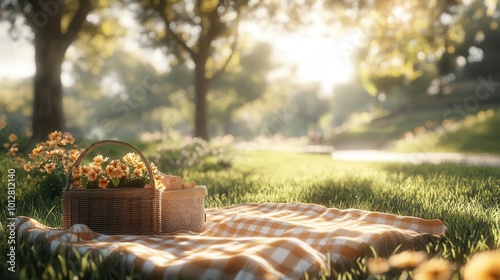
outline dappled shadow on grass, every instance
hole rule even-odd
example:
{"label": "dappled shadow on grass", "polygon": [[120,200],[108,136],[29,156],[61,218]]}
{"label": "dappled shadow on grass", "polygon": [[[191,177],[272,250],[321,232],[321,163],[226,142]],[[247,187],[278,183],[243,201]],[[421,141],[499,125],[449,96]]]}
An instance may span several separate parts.
{"label": "dappled shadow on grass", "polygon": [[305,186],[299,196],[300,201],[320,204],[327,207],[348,208],[369,209],[371,205],[370,201],[374,194],[372,188],[373,181],[368,179],[354,178],[354,177],[347,180],[326,179],[320,182],[314,182],[313,184]]}

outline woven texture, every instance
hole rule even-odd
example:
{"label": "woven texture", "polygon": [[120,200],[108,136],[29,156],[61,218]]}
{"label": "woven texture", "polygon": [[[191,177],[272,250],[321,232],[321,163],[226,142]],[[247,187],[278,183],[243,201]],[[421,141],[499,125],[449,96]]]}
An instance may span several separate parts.
{"label": "woven texture", "polygon": [[[104,234],[112,235],[121,234],[127,234],[144,235],[160,233],[161,229],[161,192],[155,188],[154,183],[153,173],[149,162],[139,150],[127,143],[113,140],[104,140],[93,144],[81,153],[68,173],[68,177],[66,186],[62,193],[62,197],[63,225],[66,229],[76,224],[85,224],[92,230]],[[135,151],[141,158],[146,165],[152,186],[148,188],[99,189],[92,190],[72,189],[69,188],[73,168],[77,168],[85,156],[94,149],[105,144],[119,145],[127,147]]]}
{"label": "woven texture", "polygon": [[66,229],[75,224],[86,224],[94,231],[104,234],[112,235],[115,234],[133,234],[146,235],[160,232],[161,219],[159,218],[161,193],[156,189],[153,194],[152,189],[116,189],[108,190],[104,189],[102,190],[69,190],[63,192],[63,224]]}
{"label": "woven texture", "polygon": [[196,232],[202,232],[204,229],[205,216],[204,197],[178,198],[168,198],[167,194],[162,199],[162,232],[173,232],[181,230],[186,230]]}
{"label": "woven texture", "polygon": [[345,259],[353,259],[369,250],[366,245],[396,244],[406,242],[423,235],[443,235],[446,228],[440,220],[429,220],[351,209],[343,210],[328,208],[313,204],[268,204],[244,204],[218,209],[206,209],[207,221],[205,225],[205,231],[200,234],[186,231],[160,235],[144,236],[122,235],[109,236],[96,233],[84,225],[75,225],[66,230],[51,229],[27,217],[19,217],[17,221],[18,236],[30,242],[44,242],[54,251],[60,246],[74,246],[81,254],[91,249],[105,255],[115,251],[123,252],[123,259],[128,267],[135,266],[145,278],[160,279],[302,279],[306,273],[313,277],[327,267],[327,253],[335,264]]}

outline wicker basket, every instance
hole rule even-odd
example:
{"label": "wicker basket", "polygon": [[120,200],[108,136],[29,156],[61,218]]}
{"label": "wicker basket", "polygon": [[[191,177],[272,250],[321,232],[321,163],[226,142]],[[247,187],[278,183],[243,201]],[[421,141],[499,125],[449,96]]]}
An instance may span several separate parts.
{"label": "wicker basket", "polygon": [[207,194],[207,190],[205,186],[197,186],[194,188],[169,191],[163,191],[161,207],[162,209],[162,232],[166,233],[181,230],[186,230],[196,232],[200,232],[204,231],[205,211],[204,199]]}
{"label": "wicker basket", "polygon": [[[73,166],[69,171],[66,185],[62,195],[63,203],[63,225],[66,229],[75,224],[85,224],[94,231],[104,234],[111,235],[121,234],[132,235],[141,235],[158,234],[161,230],[161,192],[155,188],[153,173],[150,164],[141,152],[131,145],[124,142],[112,140],[105,140],[94,143],[90,146],[78,157]],[[114,144],[128,147],[135,151],[141,158],[146,166],[150,180],[151,188],[146,188],[98,189],[87,190],[77,189],[70,189],[72,169],[79,166],[84,157],[91,151],[104,144]]]}

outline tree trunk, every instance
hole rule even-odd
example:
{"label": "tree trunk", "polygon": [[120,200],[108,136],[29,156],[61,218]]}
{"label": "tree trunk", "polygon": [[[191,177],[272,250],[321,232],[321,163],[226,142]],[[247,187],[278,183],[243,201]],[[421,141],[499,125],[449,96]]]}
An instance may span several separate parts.
{"label": "tree trunk", "polygon": [[195,137],[199,137],[204,140],[208,140],[207,123],[207,95],[209,87],[210,81],[206,76],[206,72],[205,67],[206,63],[206,59],[201,59],[195,65]]}
{"label": "tree trunk", "polygon": [[64,129],[64,119],[62,101],[62,96],[63,92],[61,78],[61,69],[65,51],[58,47],[57,41],[46,41],[43,37],[37,34],[35,40],[35,57],[36,71],[34,81],[34,99],[32,121],[33,136],[37,139],[41,140],[46,138],[50,133],[56,130],[61,131]]}

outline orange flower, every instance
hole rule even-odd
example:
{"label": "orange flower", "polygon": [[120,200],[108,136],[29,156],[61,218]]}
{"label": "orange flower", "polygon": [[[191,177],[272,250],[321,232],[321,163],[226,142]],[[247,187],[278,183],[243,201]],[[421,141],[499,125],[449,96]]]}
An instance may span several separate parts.
{"label": "orange flower", "polygon": [[72,161],[76,161],[80,154],[80,151],[75,149],[72,149],[68,151],[69,157]]}
{"label": "orange flower", "polygon": [[87,175],[88,179],[91,181],[96,181],[97,179],[98,174],[94,171],[96,170],[91,169]]}
{"label": "orange flower", "polygon": [[137,162],[141,161],[140,156],[134,153],[127,153],[123,158],[123,160],[126,164],[131,165],[136,165]]}
{"label": "orange flower", "polygon": [[44,168],[46,173],[51,174],[54,170],[56,165],[54,164],[56,163],[48,163],[46,164],[45,164]]}
{"label": "orange flower", "polygon": [[151,162],[150,165],[153,172],[154,173],[158,172],[157,166],[155,164]]}
{"label": "orange flower", "polygon": [[14,156],[18,150],[18,148],[16,147],[11,147],[8,152],[7,155],[10,156]]}
{"label": "orange flower", "polygon": [[134,168],[133,175],[136,177],[141,177],[143,173],[141,169],[137,168],[135,170]]}
{"label": "orange flower", "polygon": [[59,131],[55,131],[51,133],[50,133],[48,138],[49,138],[50,141],[55,141],[56,143],[60,141],[61,139],[62,133]]}
{"label": "orange flower", "polygon": [[106,176],[110,177],[111,179],[112,177],[112,175],[114,171],[115,167],[110,164],[110,166],[109,164],[106,168]]}
{"label": "orange flower", "polygon": [[30,131],[27,131],[25,135],[29,138],[30,137],[34,134]]}
{"label": "orange flower", "polygon": [[61,144],[61,145],[66,146],[68,144],[72,144],[76,141],[75,140],[71,134],[72,133],[66,132],[61,136],[64,137],[60,140]]}
{"label": "orange flower", "polygon": [[11,142],[15,142],[18,138],[15,134],[10,134],[9,137],[9,141]]}
{"label": "orange flower", "polygon": [[32,168],[31,164],[28,162],[26,165],[25,163],[23,167],[26,172],[30,172]]}
{"label": "orange flower", "polygon": [[105,162],[110,158],[108,157],[104,158],[102,155],[98,155],[93,158],[93,163],[94,165],[99,167],[101,166],[103,162]]}
{"label": "orange flower", "polygon": [[91,168],[89,166],[85,165],[81,166],[80,167],[79,174],[81,175],[88,176],[89,172],[90,174]]}
{"label": "orange flower", "polygon": [[[162,180],[156,180],[155,178],[155,188],[161,190],[165,190],[166,188],[163,183]],[[151,187],[150,185],[147,186]]]}
{"label": "orange flower", "polygon": [[3,146],[5,148],[7,148],[11,145],[8,143],[4,143]]}
{"label": "orange flower", "polygon": [[94,172],[98,175],[101,175],[102,174],[102,170],[100,165],[96,165],[92,163],[89,166],[91,167],[93,172]]}
{"label": "orange flower", "polygon": [[423,252],[406,251],[395,255],[392,255],[388,260],[391,267],[398,268],[412,268],[416,267],[427,259],[427,255]]}
{"label": "orange flower", "polygon": [[99,188],[104,188],[102,189],[106,188],[109,182],[109,180],[105,178],[99,178],[99,182],[98,184]]}
{"label": "orange flower", "polygon": [[141,170],[145,170],[146,168],[145,164],[141,161],[139,161],[135,166],[136,168]]}
{"label": "orange flower", "polygon": [[115,168],[119,166],[120,165],[120,161],[118,160],[113,160],[107,165],[110,166],[115,167]]}
{"label": "orange flower", "polygon": [[0,124],[0,130],[4,129],[6,127],[7,123],[5,121],[1,121]]}
{"label": "orange flower", "polygon": [[40,145],[34,148],[29,156],[30,158],[34,158],[38,156],[43,150],[43,146]]}
{"label": "orange flower", "polygon": [[464,280],[472,280],[476,279],[491,280],[496,280],[500,279],[500,249],[495,251],[487,251],[479,253],[474,255],[461,271],[464,278]]}
{"label": "orange flower", "polygon": [[[452,273],[452,264],[448,261],[443,259],[439,259],[435,258],[425,262],[420,265],[414,272],[414,280],[447,280],[451,279]],[[474,278],[477,279],[479,278]]]}

